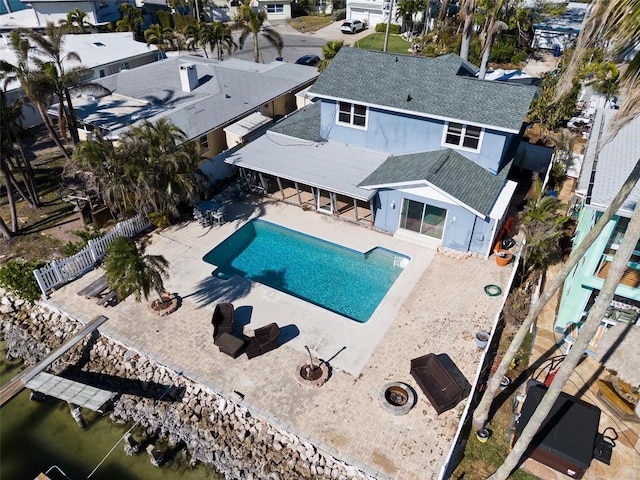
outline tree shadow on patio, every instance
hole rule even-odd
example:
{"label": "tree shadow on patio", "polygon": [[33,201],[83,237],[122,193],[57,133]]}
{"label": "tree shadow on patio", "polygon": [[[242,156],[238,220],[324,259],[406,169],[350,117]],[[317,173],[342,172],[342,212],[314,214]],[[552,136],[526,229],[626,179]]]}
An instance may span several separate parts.
{"label": "tree shadow on patio", "polygon": [[213,303],[222,303],[227,302],[231,303],[245,297],[251,290],[253,285],[251,281],[236,275],[228,279],[217,278],[211,275],[200,282],[192,293],[183,296],[183,299],[189,299],[202,306]]}

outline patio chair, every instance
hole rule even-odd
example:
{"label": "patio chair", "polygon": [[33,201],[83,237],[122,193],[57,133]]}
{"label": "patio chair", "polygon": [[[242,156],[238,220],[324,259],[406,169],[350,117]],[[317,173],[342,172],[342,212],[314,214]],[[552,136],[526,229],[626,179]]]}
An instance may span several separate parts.
{"label": "patio chair", "polygon": [[249,359],[261,355],[278,347],[279,345],[279,341],[280,329],[276,323],[272,323],[270,324],[255,330],[255,336],[249,339],[249,342],[245,351]]}
{"label": "patio chair", "polygon": [[225,223],[226,205],[221,205],[216,211],[212,212],[212,221],[220,225],[224,224]]}
{"label": "patio chair", "polygon": [[230,303],[217,303],[212,316],[214,345],[215,343],[217,345],[216,341],[222,333],[227,333],[233,336],[234,312],[234,306]]}
{"label": "patio chair", "polygon": [[460,387],[435,354],[431,353],[411,360],[411,366],[410,373],[435,409],[438,415],[452,408],[462,399],[463,393]]}

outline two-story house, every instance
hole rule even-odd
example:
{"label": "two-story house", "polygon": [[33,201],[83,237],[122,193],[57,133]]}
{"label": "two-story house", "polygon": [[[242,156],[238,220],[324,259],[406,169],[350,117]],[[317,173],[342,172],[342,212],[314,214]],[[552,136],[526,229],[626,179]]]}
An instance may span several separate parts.
{"label": "two-story house", "polygon": [[524,118],[537,90],[529,86],[479,80],[475,76],[477,68],[455,55],[431,58],[343,48],[311,88],[308,95],[320,99],[278,123],[262,137],[234,153],[225,161],[238,167],[250,182],[277,198],[325,213],[366,224],[376,229],[423,243],[440,245],[459,251],[489,256],[497,230],[505,216],[517,184],[506,177],[524,129]]}
{"label": "two-story house", "polygon": [[[612,109],[598,109],[595,115],[576,192],[580,199],[577,225],[573,245],[578,245],[608,207],[639,159],[640,147],[640,116],[636,118],[620,130],[615,137],[606,143],[607,127],[616,111]],[[630,218],[640,199],[640,186],[636,186],[622,206],[565,281],[555,328],[561,332],[568,323],[579,323],[585,319],[599,292],[628,225]],[[620,321],[634,324],[638,321],[640,310],[640,247],[639,243],[618,286],[605,323],[611,324]]]}

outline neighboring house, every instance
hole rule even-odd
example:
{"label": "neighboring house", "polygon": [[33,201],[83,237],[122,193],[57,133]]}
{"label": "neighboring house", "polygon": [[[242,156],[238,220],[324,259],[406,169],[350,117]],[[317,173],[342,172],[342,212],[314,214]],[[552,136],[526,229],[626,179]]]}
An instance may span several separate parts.
{"label": "neighboring house", "polygon": [[[186,133],[188,139],[197,142],[202,156],[210,158],[245,141],[267,123],[293,112],[296,108],[296,93],[311,85],[318,75],[316,68],[282,62],[263,64],[234,59],[224,61],[184,55],[167,59],[97,80],[113,93],[99,98],[84,96],[73,101],[77,117],[84,126],[85,139],[96,127],[114,140],[132,125],[138,124],[145,120],[154,121],[165,117]],[[220,160],[204,162],[201,168],[214,181],[228,176],[229,167]],[[50,111],[53,115],[58,110],[51,107]]]}
{"label": "neighboring house", "polygon": [[275,20],[284,20],[291,19],[291,0],[253,0],[251,4],[258,9],[266,11],[268,20],[272,21]]}
{"label": "neighboring house", "polygon": [[[595,116],[576,192],[580,199],[578,221],[573,242],[574,246],[578,245],[608,207],[639,159],[640,145],[640,116],[627,125],[610,141],[606,144],[607,126],[616,111],[612,109],[598,109]],[[583,321],[602,287],[613,258],[625,233],[630,218],[640,199],[640,185],[637,185],[617,213],[565,281],[555,327],[561,330],[569,323]],[[617,289],[609,316],[612,321],[636,322],[640,311],[640,244],[628,263],[628,267]]]}
{"label": "neighboring house", "polygon": [[[158,51],[156,46],[135,41],[131,32],[116,32],[112,33],[86,34],[75,34],[65,35],[63,39],[64,52],[76,52],[83,62],[65,61],[65,66],[70,69],[81,65],[87,69],[87,74],[83,77],[83,81],[92,81],[99,78],[116,73],[124,69],[130,69],[153,62],[157,59]],[[8,34],[1,34],[2,41],[0,45],[0,58],[12,64],[16,64],[17,58],[10,45]],[[27,127],[42,123],[41,118],[35,108],[24,108],[23,113],[22,126]],[[24,95],[19,81],[16,80],[5,86],[8,100],[12,101]]]}
{"label": "neighboring house", "polygon": [[133,0],[48,0],[23,0],[23,3],[29,4],[32,8],[0,16],[0,31],[6,31],[21,28],[44,29],[49,21],[57,25],[60,20],[66,19],[68,13],[76,7],[87,14],[86,22],[96,27],[102,27],[121,18],[118,8],[122,3],[130,3],[134,5]]}
{"label": "neighboring house", "polygon": [[534,25],[534,37],[532,47],[535,49],[544,49],[564,51],[568,48],[572,48],[582,27],[582,24],[590,7],[590,3],[574,3],[572,2],[567,4],[566,11],[557,18],[550,18],[544,21]]}
{"label": "neighboring house", "polygon": [[[347,0],[347,6],[346,19],[362,20],[367,25],[373,28],[378,24],[386,22],[388,18],[388,14],[391,3],[389,0],[378,0],[356,1]],[[397,17],[394,14],[392,21]]]}
{"label": "neighboring house", "polygon": [[[292,18],[291,0],[251,0],[249,4],[256,10],[262,10],[266,12],[268,20],[272,21],[276,20],[287,20]],[[221,21],[226,22],[231,21],[237,16],[238,8],[243,2],[240,0],[211,0],[208,5],[209,11],[207,12],[212,21]],[[315,0],[322,2],[326,5],[326,0]],[[324,13],[332,13],[330,9]],[[326,9],[326,6],[321,8]]]}
{"label": "neighboring house", "polygon": [[476,79],[477,68],[455,55],[432,58],[394,54],[343,47],[308,93],[319,100],[278,123],[263,136],[234,153],[225,161],[239,167],[250,182],[275,197],[308,208],[354,221],[415,241],[488,256],[517,184],[506,179],[524,129],[524,118],[537,90],[533,87]]}

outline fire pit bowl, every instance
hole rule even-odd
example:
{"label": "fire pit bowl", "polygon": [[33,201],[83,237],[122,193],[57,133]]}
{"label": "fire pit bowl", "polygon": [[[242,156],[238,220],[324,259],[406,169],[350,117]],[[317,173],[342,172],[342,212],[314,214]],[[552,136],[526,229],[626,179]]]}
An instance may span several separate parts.
{"label": "fire pit bowl", "polygon": [[379,396],[379,400],[382,407],[386,411],[395,415],[404,415],[408,413],[414,405],[416,401],[416,395],[413,389],[407,384],[400,382],[392,382],[384,385],[381,390]]}

